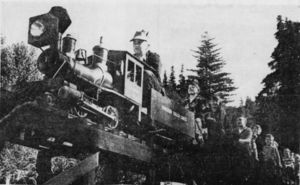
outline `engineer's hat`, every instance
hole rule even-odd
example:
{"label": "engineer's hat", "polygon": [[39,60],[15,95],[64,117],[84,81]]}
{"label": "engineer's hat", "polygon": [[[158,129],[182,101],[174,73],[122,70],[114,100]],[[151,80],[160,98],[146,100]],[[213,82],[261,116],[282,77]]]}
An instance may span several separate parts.
{"label": "engineer's hat", "polygon": [[148,32],[144,31],[146,30],[142,30],[140,31],[136,31],[136,32],[133,37],[130,41],[137,40],[149,41],[148,40]]}
{"label": "engineer's hat", "polygon": [[199,83],[200,82],[196,79],[193,79],[190,84],[190,85],[194,85],[195,86],[200,90]]}

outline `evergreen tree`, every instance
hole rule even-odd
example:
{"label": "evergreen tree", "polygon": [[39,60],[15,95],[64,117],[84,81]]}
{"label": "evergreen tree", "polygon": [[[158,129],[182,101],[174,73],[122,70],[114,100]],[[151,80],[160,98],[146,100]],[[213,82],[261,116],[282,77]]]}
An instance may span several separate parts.
{"label": "evergreen tree", "polygon": [[276,102],[277,97],[268,96],[264,95],[259,97],[256,100],[257,109],[255,112],[255,116],[254,114],[257,123],[261,125],[263,133],[270,133],[274,134],[277,139],[280,135],[279,136],[280,129],[279,131],[280,125],[279,126],[280,120],[280,116],[282,113]]}
{"label": "evergreen tree", "polygon": [[281,16],[277,16],[277,31],[275,34],[275,38],[277,39],[278,43],[271,56],[273,60],[267,64],[271,67],[272,72],[265,77],[263,81],[264,87],[257,97],[257,101],[260,106],[258,111],[259,119],[264,119],[263,117],[271,114],[276,115],[277,120],[264,120],[267,121],[273,121],[266,124],[271,126],[270,130],[275,132],[280,138],[283,143],[290,146],[291,148],[299,150],[300,138],[300,121],[300,77],[300,23],[291,21],[287,19],[283,21]]}
{"label": "evergreen tree", "polygon": [[175,73],[174,66],[171,66],[171,70],[168,82],[168,87],[170,91],[176,91],[176,82]]}
{"label": "evergreen tree", "polygon": [[176,89],[177,87],[175,75],[174,66],[171,66],[171,71],[168,79],[167,76],[166,71],[164,74],[163,85],[165,89],[166,95],[171,99],[178,102],[181,102],[181,98],[179,94],[177,93],[177,89]]}
{"label": "evergreen tree", "polygon": [[193,69],[189,70],[197,74],[189,77],[191,79],[198,79],[201,90],[202,95],[208,98],[213,95],[218,94],[225,102],[229,102],[231,93],[236,89],[233,85],[233,80],[228,76],[231,74],[221,71],[225,64],[225,61],[221,58],[220,53],[220,49],[216,49],[217,45],[213,43],[214,39],[209,37],[206,31],[202,37],[201,46],[199,46],[195,52],[196,53],[195,57],[196,57],[198,64],[196,65],[197,69]]}
{"label": "evergreen tree", "polygon": [[182,64],[180,73],[179,78],[179,84],[177,86],[177,91],[181,97],[185,97],[187,96],[187,92],[188,84],[186,79],[184,75],[184,65]]}
{"label": "evergreen tree", "polygon": [[244,101],[241,97],[240,102],[240,103],[237,109],[238,115],[241,116],[245,116],[245,109],[244,105]]}
{"label": "evergreen tree", "polygon": [[256,106],[255,101],[254,101],[249,97],[247,95],[245,103],[245,116],[248,118],[252,118],[256,110]]}
{"label": "evergreen tree", "polygon": [[163,82],[163,87],[166,88],[167,88],[168,84],[168,80],[167,76],[166,71],[164,71]]}

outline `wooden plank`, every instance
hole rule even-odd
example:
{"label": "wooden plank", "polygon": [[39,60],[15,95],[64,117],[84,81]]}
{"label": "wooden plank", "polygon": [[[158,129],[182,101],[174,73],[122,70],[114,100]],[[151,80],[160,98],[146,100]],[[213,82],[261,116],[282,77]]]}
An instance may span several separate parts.
{"label": "wooden plank", "polygon": [[133,141],[127,138],[110,133],[100,130],[92,130],[93,135],[92,133],[94,140],[92,141],[94,141],[93,145],[100,149],[105,150],[130,157],[139,160],[147,162],[151,162],[151,161],[154,156],[153,150],[144,144],[140,143],[136,141]]}
{"label": "wooden plank", "polygon": [[44,185],[67,185],[71,183],[78,178],[90,172],[95,169],[98,165],[98,160],[99,162],[98,155],[99,157],[99,152],[96,153],[90,156],[81,162],[80,161],[79,165],[69,169],[61,173],[47,181]]}

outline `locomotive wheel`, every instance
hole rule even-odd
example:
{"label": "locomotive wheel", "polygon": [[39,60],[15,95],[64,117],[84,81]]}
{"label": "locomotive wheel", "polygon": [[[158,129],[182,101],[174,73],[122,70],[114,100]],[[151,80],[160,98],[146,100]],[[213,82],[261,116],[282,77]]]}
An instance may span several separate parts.
{"label": "locomotive wheel", "polygon": [[109,106],[105,106],[103,110],[109,115],[115,119],[113,120],[108,120],[104,121],[104,123],[108,130],[112,130],[117,128],[119,124],[119,115],[118,111],[115,107]]}
{"label": "locomotive wheel", "polygon": [[84,110],[79,107],[76,106],[71,108],[71,113],[76,115],[77,116],[81,118],[83,118],[87,117],[88,113]]}

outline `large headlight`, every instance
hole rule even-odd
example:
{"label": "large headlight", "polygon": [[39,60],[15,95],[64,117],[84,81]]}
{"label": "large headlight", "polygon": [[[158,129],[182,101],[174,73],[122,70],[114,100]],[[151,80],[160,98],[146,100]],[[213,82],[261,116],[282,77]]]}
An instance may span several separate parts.
{"label": "large headlight", "polygon": [[36,47],[42,47],[48,45],[52,45],[56,43],[59,37],[59,30],[58,32],[59,26],[59,19],[51,14],[47,13],[47,14],[40,15],[38,16],[32,17],[29,19],[28,38],[28,43]]}
{"label": "large headlight", "polygon": [[41,21],[37,20],[31,24],[30,29],[30,34],[35,37],[41,36],[45,31],[45,27]]}

